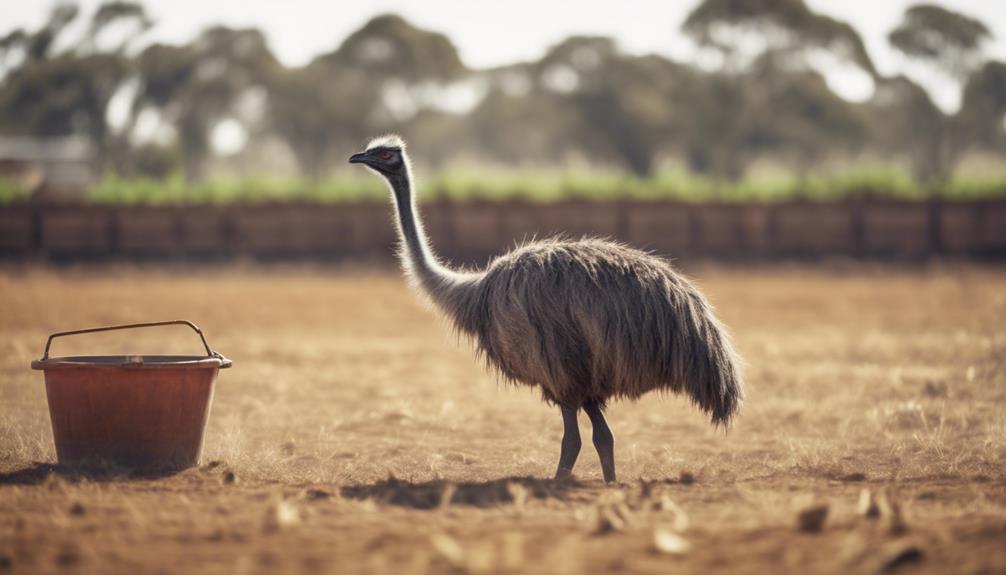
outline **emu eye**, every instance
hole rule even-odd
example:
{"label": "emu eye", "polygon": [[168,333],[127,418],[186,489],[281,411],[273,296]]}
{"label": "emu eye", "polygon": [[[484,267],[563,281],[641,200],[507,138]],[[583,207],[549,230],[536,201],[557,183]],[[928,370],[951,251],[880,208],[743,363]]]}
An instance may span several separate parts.
{"label": "emu eye", "polygon": [[384,160],[389,160],[393,157],[393,153],[389,151],[382,151],[379,155],[380,158]]}

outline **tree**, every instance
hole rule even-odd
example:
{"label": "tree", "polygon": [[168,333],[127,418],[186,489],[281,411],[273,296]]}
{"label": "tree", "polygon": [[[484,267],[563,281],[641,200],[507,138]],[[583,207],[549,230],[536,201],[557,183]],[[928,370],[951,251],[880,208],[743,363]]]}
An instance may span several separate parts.
{"label": "tree", "polygon": [[452,43],[444,35],[414,27],[399,16],[383,15],[374,18],[347,38],[336,50],[320,56],[303,68],[288,70],[276,69],[269,79],[269,112],[273,129],[287,142],[303,173],[314,179],[320,176],[338,145],[355,148],[373,134],[393,130],[398,131],[412,120],[423,115],[437,103],[431,99],[430,85],[450,82],[467,73]]}
{"label": "tree", "polygon": [[688,85],[687,112],[682,148],[689,167],[692,171],[730,180],[737,180],[741,178],[752,155],[752,147],[750,126],[751,110],[748,105],[748,94],[743,85],[751,77],[720,74],[696,75],[695,81]]}
{"label": "tree", "polygon": [[[877,73],[861,38],[850,24],[812,12],[801,0],[704,0],[687,16],[682,29],[701,46],[716,50],[724,56],[725,66],[728,70],[739,71],[745,62],[754,62],[763,52],[784,52],[799,59],[807,66],[806,56],[812,49],[822,49],[853,64],[875,78]],[[746,37],[755,37],[762,47],[753,53],[744,54]]]}
{"label": "tree", "polygon": [[863,114],[852,104],[843,100],[829,90],[823,77],[812,70],[794,71],[778,64],[771,52],[760,57],[749,72],[741,75],[715,74],[698,75],[687,83],[689,94],[681,105],[687,111],[682,139],[684,154],[691,170],[730,180],[740,179],[751,161],[759,155],[771,155],[788,161],[801,176],[829,154],[858,149],[866,140],[868,132]]}
{"label": "tree", "polygon": [[75,20],[79,12],[79,8],[76,4],[63,3],[53,6],[47,23],[41,28],[33,33],[25,35],[26,58],[30,63],[44,60],[51,55],[51,49],[56,39],[71,22]]}
{"label": "tree", "polygon": [[146,109],[153,109],[175,127],[186,179],[190,181],[202,180],[206,158],[210,155],[209,139],[213,128],[232,113],[236,102],[251,90],[265,87],[277,63],[260,31],[253,29],[237,29],[216,26],[205,31],[191,44],[182,46],[155,44],[148,47],[139,56],[137,66],[139,85],[132,108],[133,121]]}
{"label": "tree", "polygon": [[357,70],[375,77],[401,80],[412,84],[429,80],[446,81],[455,78],[466,71],[452,42],[444,35],[415,27],[399,16],[388,14],[374,17],[359,30],[350,35],[335,51],[320,57],[320,61],[331,66]]}
{"label": "tree", "polygon": [[972,145],[990,150],[1006,151],[1006,63],[993,61],[987,63],[970,76],[964,88],[961,109],[957,116],[957,127],[963,139]]}
{"label": "tree", "polygon": [[980,66],[983,58],[983,45],[993,37],[987,27],[980,21],[960,13],[936,5],[920,4],[909,7],[904,14],[902,22],[888,34],[889,44],[909,57],[929,63],[960,83],[964,82],[971,73]]}
{"label": "tree", "polygon": [[879,82],[874,95],[867,105],[871,118],[872,131],[875,144],[890,157],[903,156],[907,158],[915,179],[921,182],[937,181],[945,177],[947,160],[949,155],[947,135],[949,124],[945,115],[933,102],[929,95],[921,86],[904,76],[883,79]]}
{"label": "tree", "polygon": [[550,91],[543,86],[540,67],[535,63],[519,63],[486,71],[488,90],[477,106],[468,114],[455,139],[466,141],[462,147],[477,150],[497,161],[512,163],[530,162],[539,163],[562,161],[576,139],[572,134],[579,122],[579,114],[568,102],[566,95]]}
{"label": "tree", "polygon": [[[980,21],[959,13],[935,5],[919,4],[907,9],[900,24],[889,34],[888,39],[891,45],[909,57],[928,64],[962,85],[982,62],[983,45],[991,38],[991,33]],[[956,117],[947,117],[941,112],[933,113],[924,102],[922,96],[910,89],[905,94],[914,103],[910,108],[921,113],[910,120],[914,124],[926,126],[926,131],[919,135],[919,142],[910,144],[907,149],[915,150],[915,176],[921,180],[937,182],[945,180],[949,176],[961,154],[969,145],[967,135],[976,131],[965,129],[962,125],[968,113],[963,106]]]}
{"label": "tree", "polygon": [[24,61],[9,72],[0,89],[0,126],[10,132],[43,136],[63,136],[80,133],[88,135],[97,150],[97,162],[99,170],[104,167],[110,143],[110,136],[106,118],[109,103],[128,75],[129,61],[124,51],[125,44],[149,27],[149,22],[141,5],[127,2],[113,2],[102,5],[94,14],[89,24],[88,38],[94,39],[113,24],[132,20],[144,23],[127,36],[124,44],[111,51],[100,51],[90,40],[83,40],[61,54],[52,52],[56,39],[80,13],[75,5],[63,4],[54,8],[47,23],[34,33],[19,30],[9,33],[0,44],[4,54],[19,48],[24,51]]}
{"label": "tree", "polygon": [[269,115],[272,128],[290,147],[302,173],[313,180],[321,177],[337,146],[355,147],[372,134],[368,132],[366,118],[361,115],[360,110],[367,110],[379,96],[372,83],[355,70],[335,69],[315,62],[305,67],[294,69],[276,69],[269,79]]}
{"label": "tree", "polygon": [[111,0],[101,5],[93,15],[85,39],[85,43],[92,51],[100,49],[98,45],[103,35],[117,25],[121,24],[132,25],[133,30],[127,30],[118,43],[111,51],[118,53],[122,53],[141,35],[152,27],[153,22],[148,16],[142,4],[127,1]]}
{"label": "tree", "polygon": [[758,72],[751,75],[753,81],[745,87],[747,112],[748,138],[750,147],[774,153],[790,159],[801,177],[829,154],[857,149],[865,142],[867,134],[866,119],[855,106],[843,100],[829,90],[824,78],[814,71],[792,72],[780,67],[768,56],[759,63]]}
{"label": "tree", "polygon": [[652,176],[657,152],[670,136],[671,113],[668,105],[669,91],[657,81],[652,72],[662,67],[663,62],[654,59],[623,57],[612,61],[580,91],[574,95],[573,100],[580,110],[583,120],[595,133],[591,138],[582,141],[588,153],[610,149],[634,175],[641,177]]}
{"label": "tree", "polygon": [[864,140],[865,134],[862,120],[848,104],[831,92],[815,68],[813,55],[822,52],[846,61],[876,79],[878,75],[860,36],[849,24],[811,11],[802,0],[704,0],[686,18],[682,28],[699,45],[720,54],[724,60],[719,70],[695,83],[689,100],[687,159],[692,169],[729,179],[739,179],[755,154],[770,152],[790,158],[801,173],[834,147],[854,147]]}
{"label": "tree", "polygon": [[674,132],[672,100],[676,81],[683,76],[680,67],[665,59],[654,56],[635,57],[620,53],[611,39],[602,37],[572,37],[553,48],[538,65],[543,79],[564,73],[569,79],[569,89],[558,89],[577,113],[573,142],[589,156],[614,158],[638,177],[652,176],[657,151],[670,140]]}

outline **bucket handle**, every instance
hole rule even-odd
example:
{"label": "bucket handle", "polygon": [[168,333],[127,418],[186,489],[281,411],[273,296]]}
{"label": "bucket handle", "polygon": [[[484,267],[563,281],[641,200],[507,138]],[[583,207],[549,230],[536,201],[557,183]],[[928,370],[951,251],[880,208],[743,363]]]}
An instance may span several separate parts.
{"label": "bucket handle", "polygon": [[128,324],[82,329],[53,333],[48,336],[42,360],[47,360],[49,356],[50,347],[54,338],[65,336],[108,331],[171,325],[186,325],[195,331],[199,336],[206,351],[208,357],[224,358],[218,353],[211,350],[201,329],[190,321],[184,320],[170,320],[164,321]]}

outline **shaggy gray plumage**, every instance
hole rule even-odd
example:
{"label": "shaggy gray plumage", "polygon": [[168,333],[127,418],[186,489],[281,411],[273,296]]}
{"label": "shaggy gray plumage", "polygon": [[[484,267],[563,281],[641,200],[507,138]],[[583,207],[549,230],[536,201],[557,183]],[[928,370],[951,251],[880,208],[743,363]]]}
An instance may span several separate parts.
{"label": "shaggy gray plumage", "polygon": [[464,298],[445,309],[462,332],[472,334],[489,365],[498,369],[508,380],[542,387],[545,399],[573,408],[592,401],[602,406],[611,398],[636,398],[653,389],[685,393],[718,424],[726,424],[737,411],[742,393],[737,357],[726,334],[706,301],[690,282],[672,270],[666,262],[637,250],[609,241],[597,239],[568,240],[552,239],[528,244],[493,261],[481,280],[468,289]]}
{"label": "shaggy gray plumage", "polygon": [[471,337],[488,366],[511,382],[540,387],[545,399],[572,410],[590,406],[589,414],[612,398],[636,398],[651,390],[666,390],[686,395],[718,425],[728,425],[744,398],[739,360],[728,334],[701,293],[663,259],[609,240],[555,238],[529,243],[493,260],[483,272],[458,272],[441,265],[429,245],[416,211],[408,158],[401,138],[391,136],[372,141],[365,151],[349,160],[367,165],[388,179],[394,198],[401,241],[400,256],[409,278],[449,319],[459,332]]}

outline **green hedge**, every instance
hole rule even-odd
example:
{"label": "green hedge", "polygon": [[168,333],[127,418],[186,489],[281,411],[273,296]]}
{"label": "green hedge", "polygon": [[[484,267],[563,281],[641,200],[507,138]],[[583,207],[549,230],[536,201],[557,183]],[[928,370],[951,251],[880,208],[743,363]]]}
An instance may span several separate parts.
{"label": "green hedge", "polygon": [[[936,187],[920,186],[905,173],[887,169],[862,169],[829,176],[761,178],[734,182],[718,181],[680,171],[665,171],[649,179],[632,178],[616,172],[595,171],[591,173],[475,170],[455,169],[419,182],[420,200],[429,201],[445,198],[456,200],[500,200],[516,198],[544,202],[575,198],[604,200],[624,198],[709,202],[779,201],[797,199],[828,201],[857,198],[925,199],[936,195],[956,199],[1006,198],[1006,180],[957,179]],[[186,203],[217,204],[289,200],[335,202],[386,199],[387,192],[383,182],[371,175],[362,173],[358,176],[345,176],[318,181],[272,179],[216,180],[189,186],[180,176],[162,180],[124,179],[111,174],[94,187],[87,199],[99,203],[132,204],[173,204]],[[27,200],[15,181],[0,179],[0,205]]]}

